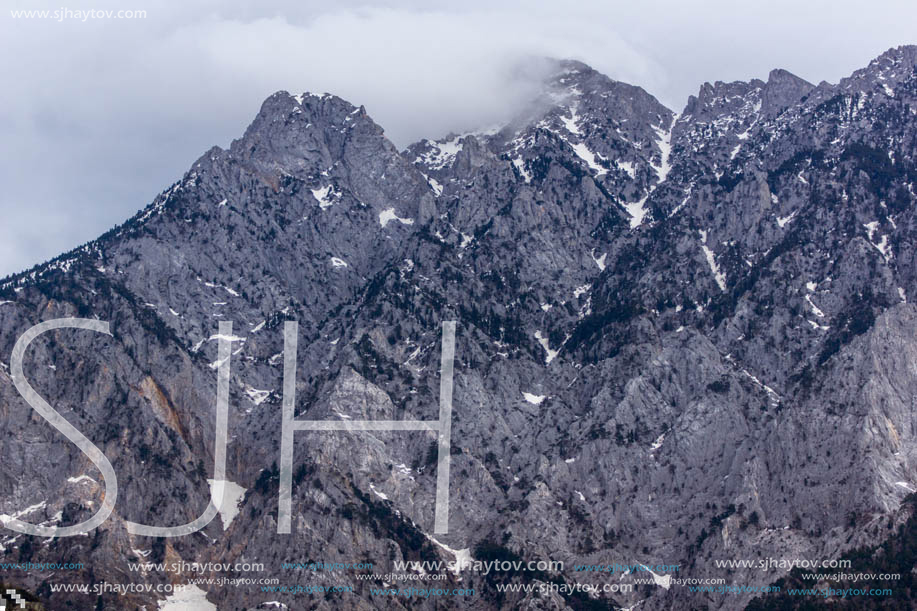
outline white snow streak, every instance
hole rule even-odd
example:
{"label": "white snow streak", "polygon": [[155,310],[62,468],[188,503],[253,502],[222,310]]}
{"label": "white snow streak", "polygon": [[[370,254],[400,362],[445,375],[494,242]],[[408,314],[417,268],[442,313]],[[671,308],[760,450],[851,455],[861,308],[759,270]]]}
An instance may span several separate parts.
{"label": "white snow streak", "polygon": [[415,221],[411,218],[401,218],[397,216],[394,208],[389,208],[381,212],[380,212],[378,216],[380,224],[384,229],[389,222],[396,220],[406,225],[412,225]]}
{"label": "white snow streak", "polygon": [[550,347],[549,339],[543,336],[540,330],[535,332],[535,338],[541,345],[544,349],[546,353],[545,364],[549,364],[559,354],[559,350],[552,350]]}

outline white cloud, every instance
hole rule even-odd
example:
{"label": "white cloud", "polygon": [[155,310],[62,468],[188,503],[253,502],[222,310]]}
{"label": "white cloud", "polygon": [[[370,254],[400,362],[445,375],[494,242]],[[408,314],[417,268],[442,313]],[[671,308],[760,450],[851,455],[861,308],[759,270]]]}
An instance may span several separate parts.
{"label": "white cloud", "polygon": [[[905,2],[874,3],[867,11],[858,3],[780,1],[756,5],[715,2],[582,2],[572,5],[542,0],[456,3],[403,1],[370,8],[354,3],[277,0],[255,3],[201,1],[189,3],[141,2],[130,5],[148,11],[146,20],[99,20],[83,23],[12,19],[4,7],[0,22],[0,112],[0,275],[20,269],[92,238],[146,204],[213,144],[225,145],[244,130],[265,97],[277,90],[331,92],[365,108],[400,147],[421,137],[474,128],[500,120],[530,94],[531,74],[517,68],[528,58],[546,56],[579,58],[614,78],[642,86],[677,110],[703,81],[764,77],[772,67],[782,66],[810,80],[838,80],[890,46],[907,42],[917,9]],[[80,8],[124,8],[123,3],[86,1]],[[43,8],[22,0],[7,4],[9,9]]]}

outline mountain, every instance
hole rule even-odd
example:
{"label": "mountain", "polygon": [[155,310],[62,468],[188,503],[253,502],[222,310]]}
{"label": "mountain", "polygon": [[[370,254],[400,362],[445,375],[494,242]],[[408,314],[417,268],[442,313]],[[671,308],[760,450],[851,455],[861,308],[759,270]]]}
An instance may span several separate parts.
{"label": "mountain", "polygon": [[[49,609],[155,608],[169,596],[160,587],[194,578],[278,579],[275,585],[352,588],[343,592],[264,591],[263,583],[199,583],[199,594],[221,609],[563,608],[740,609],[756,595],[692,591],[682,580],[713,578],[748,588],[772,584],[787,571],[719,566],[729,560],[838,558],[846,551],[880,545],[910,517],[917,446],[916,298],[917,46],[892,49],[839,83],[813,85],[781,69],[761,81],[704,84],[677,114],[640,88],[609,79],[578,61],[553,61],[540,95],[503,128],[420,141],[399,152],[363,109],[331,95],[274,93],[230,149],[213,148],[139,214],[89,244],[0,283],[0,514],[47,526],[71,526],[89,518],[101,505],[106,485],[92,462],[34,412],[13,385],[9,359],[18,338],[39,321],[70,317],[107,320],[112,336],[64,328],[39,337],[27,352],[24,371],[34,389],[108,456],[120,482],[115,510],[103,525],[83,536],[46,538],[5,531],[0,541],[2,562],[80,562],[83,568],[51,572],[5,569],[2,581],[36,596]],[[440,326],[457,320],[448,534],[433,534],[437,463],[435,431],[296,432],[292,533],[277,534],[285,321],[299,322],[295,418],[313,420],[437,420],[440,408]],[[216,447],[215,411],[221,343],[231,345],[226,490],[219,516],[195,535],[162,539],[129,534],[125,522],[167,526],[193,522],[208,506]],[[441,581],[393,582],[394,561],[464,560],[563,561],[563,571],[445,571]],[[393,586],[475,588],[475,595],[406,598],[371,592]],[[263,563],[263,571],[168,571],[136,563]],[[160,592],[59,592],[52,584],[148,584]],[[283,563],[372,563],[372,568],[313,571]],[[634,584],[633,592],[568,592],[574,584]],[[576,565],[642,565],[628,573],[577,570]],[[545,592],[501,591],[504,585],[545,585]]]}

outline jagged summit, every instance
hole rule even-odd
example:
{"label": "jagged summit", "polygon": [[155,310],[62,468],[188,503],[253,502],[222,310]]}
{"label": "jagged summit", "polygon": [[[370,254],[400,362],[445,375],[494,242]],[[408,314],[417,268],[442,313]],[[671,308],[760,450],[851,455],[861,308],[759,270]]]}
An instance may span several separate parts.
{"label": "jagged summit", "polygon": [[696,96],[690,96],[683,112],[683,116],[690,116],[702,121],[714,121],[720,116],[738,113],[747,115],[760,113],[766,117],[774,117],[789,106],[799,102],[815,86],[783,69],[775,69],[770,72],[766,82],[759,79],[744,81],[704,83]]}
{"label": "jagged summit", "polygon": [[801,101],[815,86],[807,81],[783,69],[776,69],[771,71],[762,93],[762,111],[769,117],[773,117],[788,107]]}
{"label": "jagged summit", "polygon": [[[401,158],[415,166],[434,197],[443,194],[443,175],[458,159],[466,170],[480,166],[485,152],[508,161],[517,179],[530,184],[540,155],[560,142],[560,149],[615,198],[635,226],[650,218],[640,202],[666,177],[675,159],[672,151],[682,137],[693,147],[706,146],[711,134],[701,136],[701,130],[712,130],[716,140],[729,145],[729,160],[755,124],[759,126],[813,92],[812,101],[825,101],[837,91],[866,86],[888,94],[892,83],[909,78],[917,61],[917,46],[907,45],[890,49],[837,85],[823,84],[817,87],[783,69],[772,70],[766,82],[756,79],[748,81],[704,83],[696,96],[690,96],[682,113],[673,113],[642,88],[610,79],[579,60],[547,60],[543,92],[509,124],[464,134],[450,134],[438,140],[421,140],[399,154],[364,108],[330,94],[277,92],[266,99],[250,126],[227,150],[215,146],[198,159],[183,180],[169,188],[133,220],[154,218],[166,200],[173,201],[179,192],[209,170],[217,174],[228,171],[227,163],[242,165],[276,190],[283,175],[296,176],[330,201],[341,194],[329,183],[368,168],[367,164],[350,164],[356,146],[364,160]],[[381,177],[390,161],[385,161],[369,174]],[[28,274],[41,273],[38,266]],[[14,275],[21,282],[27,276]]]}
{"label": "jagged summit", "polygon": [[[423,173],[433,179],[437,193],[449,195],[450,187],[461,188],[455,181],[444,179],[454,167],[467,169],[481,165],[487,154],[496,159],[519,180],[527,185],[539,182],[544,168],[543,159],[547,152],[564,157],[571,166],[577,167],[614,200],[614,204],[633,226],[638,226],[647,215],[642,202],[667,173],[674,114],[643,89],[613,80],[580,62],[571,60],[550,60],[540,93],[505,126],[490,131],[449,137],[436,141],[424,140],[409,147],[405,153]],[[479,142],[469,147],[471,138]],[[468,174],[463,170],[459,170],[460,177]]]}
{"label": "jagged summit", "polygon": [[865,67],[856,71],[849,77],[841,80],[838,86],[842,91],[867,91],[878,88],[886,92],[893,91],[895,86],[899,83],[913,78],[917,65],[917,45],[906,45],[892,48],[873,60]]}
{"label": "jagged summit", "polygon": [[886,51],[871,61],[870,63],[864,70],[878,69],[881,72],[898,68],[905,70],[913,70],[917,65],[917,45],[902,45],[890,48]]}
{"label": "jagged summit", "polygon": [[311,94],[291,95],[283,90],[268,97],[242,137],[231,144],[226,154],[260,171],[269,173],[278,169],[295,174],[322,172],[345,156],[345,148],[351,143],[359,141],[364,144],[372,142],[390,152],[394,149],[383,136],[383,130],[367,114],[364,107],[357,107],[336,96],[328,94]]}

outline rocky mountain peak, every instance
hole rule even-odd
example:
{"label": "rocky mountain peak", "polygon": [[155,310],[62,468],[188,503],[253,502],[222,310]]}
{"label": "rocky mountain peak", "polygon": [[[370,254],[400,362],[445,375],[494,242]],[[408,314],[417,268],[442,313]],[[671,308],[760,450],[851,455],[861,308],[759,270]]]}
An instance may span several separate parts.
{"label": "rocky mountain peak", "polygon": [[917,67],[917,45],[902,45],[897,47],[892,47],[869,63],[865,70],[878,70],[880,74],[893,73],[902,74],[906,74]]}
{"label": "rocky mountain peak", "polygon": [[523,188],[540,184],[546,179],[560,176],[553,167],[561,167],[577,176],[587,176],[622,212],[635,227],[647,216],[642,203],[653,187],[663,179],[669,168],[670,134],[674,114],[643,89],[613,80],[581,62],[570,60],[551,60],[540,93],[505,126],[486,132],[448,137],[437,141],[425,140],[409,147],[407,154],[419,169],[436,182],[435,188],[449,195],[451,188],[464,189],[472,178],[471,168],[487,166],[493,170],[501,166]]}
{"label": "rocky mountain peak", "polygon": [[800,101],[815,86],[783,69],[775,69],[770,72],[766,82],[756,79],[744,81],[704,83],[696,96],[690,96],[683,114],[701,122],[713,122],[729,116],[735,117],[739,116],[746,117],[759,114],[765,117],[774,116],[788,106]]}
{"label": "rocky mountain peak", "polygon": [[914,78],[917,67],[917,45],[905,45],[891,48],[873,60],[865,67],[854,72],[851,76],[840,81],[838,88],[847,93],[854,91],[868,92],[877,89],[893,94],[895,86],[900,83]]}
{"label": "rocky mountain peak", "polygon": [[552,102],[547,113],[568,111],[574,109],[588,120],[615,119],[619,122],[636,121],[650,125],[667,128],[672,113],[650,94],[640,87],[614,80],[581,62],[572,60],[555,60],[556,70],[545,82],[545,94]]}
{"label": "rocky mountain peak", "polygon": [[787,107],[798,102],[816,86],[784,69],[774,69],[770,73],[762,94],[762,112],[767,116],[774,116]]}
{"label": "rocky mountain peak", "polygon": [[336,96],[328,94],[310,94],[292,95],[282,90],[267,98],[243,136],[232,143],[227,154],[218,157],[231,158],[257,172],[270,175],[283,173],[298,176],[310,176],[326,171],[347,156],[347,149],[355,147],[384,150],[389,157],[396,150],[383,135],[383,130],[368,116],[363,107],[357,107]]}

